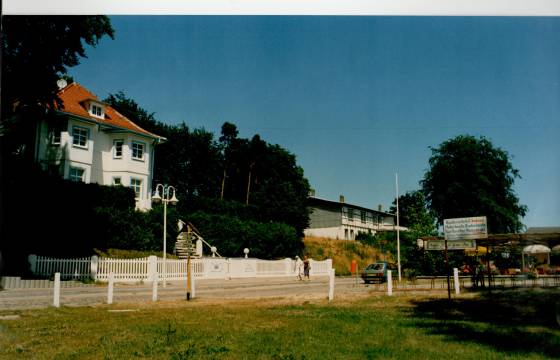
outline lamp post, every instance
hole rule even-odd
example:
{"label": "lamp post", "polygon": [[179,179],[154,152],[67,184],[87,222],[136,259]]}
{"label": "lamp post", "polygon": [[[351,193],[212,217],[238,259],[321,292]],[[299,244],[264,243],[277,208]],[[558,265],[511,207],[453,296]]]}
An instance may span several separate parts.
{"label": "lamp post", "polygon": [[[167,218],[167,204],[170,203],[174,205],[178,203],[175,193],[175,187],[167,185],[159,184],[156,187],[155,195],[151,199],[156,203],[162,201],[164,206],[163,232],[163,287],[166,287],[166,248]],[[161,196],[159,191],[160,187],[162,191]],[[172,195],[170,199],[171,193]]]}

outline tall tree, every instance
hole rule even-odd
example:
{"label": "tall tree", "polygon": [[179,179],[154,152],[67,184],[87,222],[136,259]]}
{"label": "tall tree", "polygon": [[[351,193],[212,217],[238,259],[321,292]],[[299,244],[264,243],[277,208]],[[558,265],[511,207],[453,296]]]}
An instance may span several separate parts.
{"label": "tall tree", "polygon": [[220,148],[214,139],[213,134],[203,129],[190,130],[184,123],[177,125],[168,125],[157,120],[154,114],[141,107],[136,101],[130,98],[122,91],[115,94],[111,94],[104,100],[122,114],[143,128],[167,139],[164,143],[157,146],[155,153],[154,182],[170,184],[178,189],[178,196],[192,196],[217,197],[220,191],[221,155]]}
{"label": "tall tree", "polygon": [[[436,220],[434,215],[428,210],[424,194],[421,191],[415,190],[399,196],[399,215],[400,225],[409,228],[421,236],[426,235],[432,235],[436,230]],[[389,212],[396,213],[396,203],[394,200]]]}
{"label": "tall tree", "polygon": [[487,216],[489,232],[496,233],[519,232],[523,227],[521,219],[526,213],[528,207],[521,205],[513,189],[514,178],[520,178],[519,171],[512,166],[507,152],[494,146],[489,140],[483,137],[478,138],[468,135],[461,135],[444,142],[437,148],[431,148],[433,154],[429,160],[429,168],[421,182],[423,192],[425,196],[429,207],[435,214],[440,225],[445,218],[480,216]]}
{"label": "tall tree", "polygon": [[52,105],[56,102],[57,80],[66,73],[68,68],[78,65],[80,57],[86,57],[84,43],[94,48],[105,34],[113,39],[114,31],[108,17],[104,16],[2,16],[2,118],[5,119],[20,108],[28,106],[47,106]]}

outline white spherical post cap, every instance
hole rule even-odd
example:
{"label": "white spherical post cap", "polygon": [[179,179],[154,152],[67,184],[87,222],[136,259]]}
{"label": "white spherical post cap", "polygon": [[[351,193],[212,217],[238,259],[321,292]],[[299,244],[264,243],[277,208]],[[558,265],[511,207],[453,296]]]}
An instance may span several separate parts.
{"label": "white spherical post cap", "polygon": [[249,249],[248,248],[244,248],[243,253],[244,251],[245,257],[246,258],[247,258],[249,251]]}

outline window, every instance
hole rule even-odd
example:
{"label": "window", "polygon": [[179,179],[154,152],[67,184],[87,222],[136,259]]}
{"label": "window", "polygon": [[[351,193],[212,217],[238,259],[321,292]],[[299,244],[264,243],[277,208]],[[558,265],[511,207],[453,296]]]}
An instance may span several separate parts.
{"label": "window", "polygon": [[142,196],[142,180],[140,179],[136,179],[132,178],[130,181],[130,185],[133,189],[136,195],[136,199],[140,199]]}
{"label": "window", "polygon": [[98,105],[92,104],[91,107],[91,114],[98,117],[102,117],[102,107]]}
{"label": "window", "polygon": [[70,168],[69,177],[70,180],[76,182],[83,182],[84,180],[84,169],[76,168]]}
{"label": "window", "polygon": [[113,157],[116,158],[122,158],[122,156],[123,140],[121,139],[117,140],[114,140],[113,145]]}
{"label": "window", "polygon": [[144,158],[144,144],[139,142],[132,142],[132,159],[139,160],[143,160]]}
{"label": "window", "polygon": [[60,145],[61,140],[62,124],[58,123],[54,124],[50,123],[48,126],[48,131],[49,141],[51,145]]}
{"label": "window", "polygon": [[347,215],[349,220],[353,220],[354,214],[354,209],[350,208],[348,210],[348,215]]}
{"label": "window", "polygon": [[113,185],[122,185],[121,177],[114,177],[113,180]]}
{"label": "window", "polygon": [[361,211],[360,213],[361,221],[362,223],[366,223],[366,213],[365,211]]}
{"label": "window", "polygon": [[72,133],[73,139],[73,145],[77,147],[87,148],[87,141],[89,137],[89,133],[88,129],[82,127],[74,126],[73,129]]}

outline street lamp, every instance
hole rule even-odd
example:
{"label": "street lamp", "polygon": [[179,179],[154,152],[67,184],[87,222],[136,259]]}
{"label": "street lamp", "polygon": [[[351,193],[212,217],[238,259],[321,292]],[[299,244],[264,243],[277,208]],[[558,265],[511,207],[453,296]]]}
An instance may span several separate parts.
{"label": "street lamp", "polygon": [[[159,184],[156,187],[155,195],[152,197],[152,201],[156,203],[163,202],[164,206],[163,232],[163,287],[166,287],[166,228],[167,220],[166,222],[167,212],[167,204],[175,205],[179,202],[175,194],[175,187],[171,186]],[[161,196],[159,191],[160,187],[162,191]],[[172,195],[170,199],[171,193]]]}

